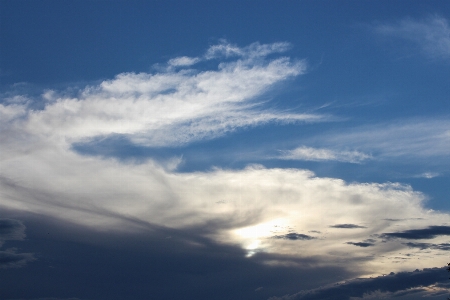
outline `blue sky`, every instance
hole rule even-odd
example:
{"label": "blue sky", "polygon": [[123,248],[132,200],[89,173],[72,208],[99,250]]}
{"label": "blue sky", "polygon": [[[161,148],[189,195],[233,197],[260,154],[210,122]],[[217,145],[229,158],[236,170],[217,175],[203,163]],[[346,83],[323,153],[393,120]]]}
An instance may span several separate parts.
{"label": "blue sky", "polygon": [[445,268],[450,248],[450,117],[450,4],[446,1],[99,1],[1,1],[0,104],[0,268],[2,299],[339,299],[444,299],[450,291]]}

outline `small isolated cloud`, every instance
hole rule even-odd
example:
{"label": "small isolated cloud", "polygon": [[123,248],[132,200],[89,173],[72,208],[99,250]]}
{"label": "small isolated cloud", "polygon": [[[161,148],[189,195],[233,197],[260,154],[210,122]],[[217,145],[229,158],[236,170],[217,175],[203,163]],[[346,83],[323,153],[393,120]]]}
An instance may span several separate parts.
{"label": "small isolated cloud", "polygon": [[360,247],[370,247],[375,245],[373,241],[366,241],[362,242],[349,242],[345,243],[348,244]]}
{"label": "small isolated cloud", "polygon": [[341,228],[348,229],[363,228],[367,228],[364,226],[362,226],[354,224],[334,224],[336,225],[331,225],[330,228]]}
{"label": "small isolated cloud", "polygon": [[354,163],[360,163],[365,160],[372,158],[372,156],[361,152],[355,151],[338,151],[322,148],[314,148],[303,146],[297,148],[293,150],[281,150],[281,155],[277,158],[287,160],[296,160],[319,161],[336,161]]}
{"label": "small isolated cloud", "polygon": [[0,268],[15,268],[24,266],[26,263],[35,260],[34,255],[31,253],[17,253],[17,249],[13,248],[9,248],[11,249],[7,249],[4,251],[0,251]]}
{"label": "small isolated cloud", "polygon": [[377,33],[387,36],[396,37],[414,43],[427,55],[432,58],[450,59],[450,28],[447,19],[439,16],[434,16],[421,20],[405,19],[395,24],[386,24],[378,25],[375,29]]}
{"label": "small isolated cloud", "polygon": [[422,173],[413,177],[417,178],[423,178],[430,179],[440,176],[440,174],[435,172],[426,172]]}
{"label": "small isolated cloud", "polygon": [[176,66],[174,67],[181,66],[190,66],[195,64],[200,61],[200,58],[194,57],[181,56],[183,57],[179,57],[172,59],[169,60],[168,63],[171,66]]}
{"label": "small isolated cloud", "polygon": [[450,226],[429,226],[428,228],[420,229],[413,229],[400,232],[387,233],[383,233],[380,237],[387,238],[391,238],[414,239],[432,239],[438,236],[446,236],[450,235]]}
{"label": "small isolated cloud", "polygon": [[272,238],[278,239],[295,240],[309,240],[314,239],[316,238],[308,235],[295,233],[287,233],[289,234],[281,235],[277,235]]}

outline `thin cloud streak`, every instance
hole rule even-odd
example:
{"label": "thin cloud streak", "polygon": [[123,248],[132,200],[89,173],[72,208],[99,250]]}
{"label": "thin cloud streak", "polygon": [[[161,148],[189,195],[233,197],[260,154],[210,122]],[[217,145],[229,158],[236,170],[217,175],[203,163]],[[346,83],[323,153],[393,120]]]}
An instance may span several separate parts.
{"label": "thin cloud streak", "polygon": [[320,148],[314,148],[303,146],[297,148],[293,150],[281,150],[281,155],[277,157],[278,159],[289,160],[295,160],[318,161],[336,161],[354,163],[360,163],[365,160],[372,158],[371,155],[365,154],[361,152],[355,151],[337,151],[328,149]]}
{"label": "thin cloud streak", "polygon": [[[396,159],[400,157],[405,159],[420,158],[445,158],[450,156],[450,121],[444,118],[427,119],[423,118],[421,119],[401,120],[387,123],[362,126],[353,128],[347,132],[327,133],[310,140],[308,142],[334,148],[342,148],[346,147],[355,149],[359,149],[367,153],[372,153],[373,159],[377,160],[382,159]],[[446,160],[440,159],[443,164]]]}

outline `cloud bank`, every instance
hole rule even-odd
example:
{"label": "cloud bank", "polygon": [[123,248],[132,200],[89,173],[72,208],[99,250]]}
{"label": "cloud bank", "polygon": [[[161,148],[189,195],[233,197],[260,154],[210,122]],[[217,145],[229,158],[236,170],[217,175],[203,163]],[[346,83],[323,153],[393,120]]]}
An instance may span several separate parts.
{"label": "cloud bank", "polygon": [[[251,256],[272,252],[289,259],[269,259],[266,264],[297,264],[297,258],[315,258],[323,265],[357,268],[361,275],[430,266],[444,263],[445,258],[439,256],[441,248],[432,248],[438,256],[423,255],[418,247],[414,253],[407,244],[409,240],[385,239],[383,234],[444,225],[450,220],[448,214],[427,210],[423,204],[427,197],[408,186],[394,183],[350,183],[334,178],[320,178],[308,170],[267,168],[254,164],[238,171],[218,168],[202,172],[178,173],[155,160],[150,159],[140,164],[80,155],[70,149],[73,143],[111,135],[126,135],[133,143],[154,147],[173,147],[205,139],[211,139],[237,129],[273,122],[306,122],[327,120],[321,115],[282,112],[263,108],[261,100],[266,91],[305,72],[306,63],[278,55],[290,46],[284,43],[266,45],[254,44],[242,48],[223,43],[210,47],[204,56],[196,58],[179,57],[169,61],[167,70],[152,74],[125,73],[69,95],[50,91],[42,95],[47,104],[40,110],[31,109],[29,105],[6,101],[0,105],[1,121],[0,202],[3,207],[57,217],[93,228],[133,231],[160,228],[190,229],[217,242],[239,245]],[[395,144],[402,149],[411,148],[447,156],[449,137],[442,133],[448,122],[439,122],[437,127],[394,127],[389,131],[367,133],[363,131],[341,136],[336,144],[345,143],[351,150],[356,139],[363,145],[375,145],[387,135],[400,138]],[[299,148],[284,155],[305,159],[359,162],[370,157],[363,153],[328,150],[321,148]],[[217,69],[204,71],[182,68],[213,59],[220,60]],[[421,259],[413,262],[405,255],[398,259],[398,251],[407,250]],[[447,244],[446,236],[438,235],[428,241],[435,244]],[[419,128],[425,140],[419,139],[416,144],[409,139]],[[437,135],[442,143],[426,151],[424,145],[434,141]],[[403,219],[394,223],[388,219]],[[390,148],[382,143],[380,149]]]}

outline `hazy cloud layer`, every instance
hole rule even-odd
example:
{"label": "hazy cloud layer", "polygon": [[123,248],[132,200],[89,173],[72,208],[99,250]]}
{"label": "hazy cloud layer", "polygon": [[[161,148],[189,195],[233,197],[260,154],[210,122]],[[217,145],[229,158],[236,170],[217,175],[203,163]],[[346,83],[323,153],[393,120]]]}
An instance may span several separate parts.
{"label": "hazy cloud layer", "polygon": [[434,58],[449,60],[450,58],[450,28],[446,19],[439,16],[431,16],[421,20],[405,19],[395,24],[381,24],[376,27],[376,31],[380,34],[400,38],[414,43],[419,46],[422,51],[427,55]]}
{"label": "hazy cloud layer", "polygon": [[[422,119],[401,120],[380,124],[366,125],[352,128],[351,131],[343,131],[332,133],[327,133],[310,140],[309,142],[319,144],[332,149],[340,149],[344,148],[359,149],[365,153],[372,153],[372,159],[379,160],[389,160],[401,158],[405,159],[430,158],[438,159],[445,162],[442,158],[450,157],[450,122],[444,118],[435,118],[434,120]],[[433,177],[432,173],[423,175],[426,177]]]}

